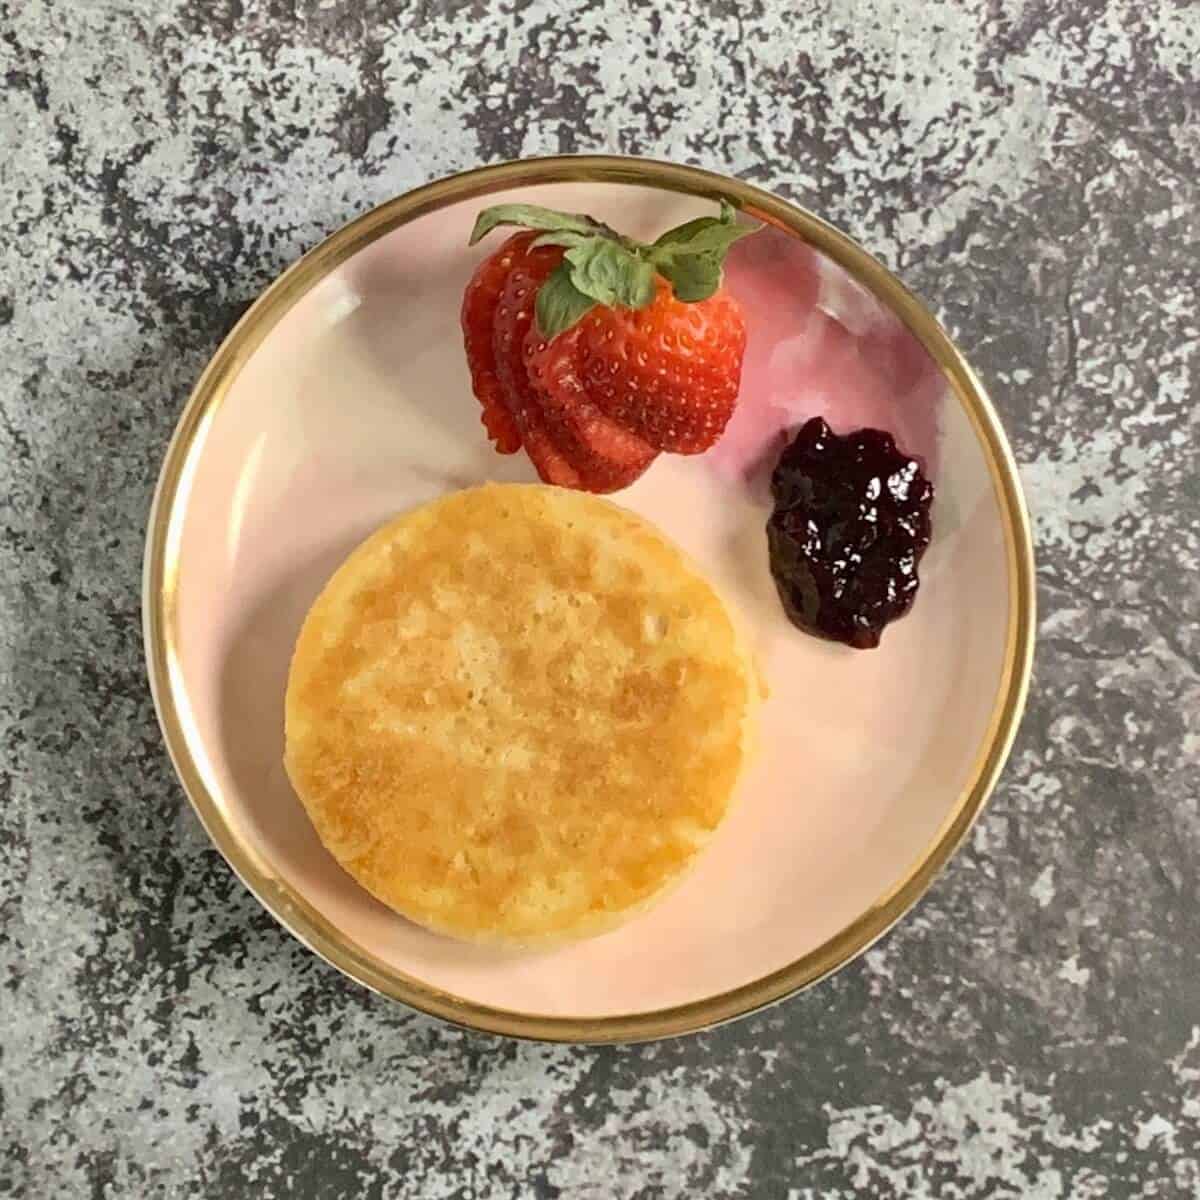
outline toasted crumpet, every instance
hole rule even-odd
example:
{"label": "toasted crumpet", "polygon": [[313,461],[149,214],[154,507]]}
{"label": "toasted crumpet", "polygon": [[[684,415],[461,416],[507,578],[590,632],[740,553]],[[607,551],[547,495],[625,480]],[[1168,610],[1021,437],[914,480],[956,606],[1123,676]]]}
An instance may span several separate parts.
{"label": "toasted crumpet", "polygon": [[650,903],[689,869],[727,814],[750,744],[759,684],[735,623],[719,596],[685,556],[646,520],[586,493],[535,485],[489,485],[452,494],[392,521],[362,544],[334,575],[308,614],[293,657],[286,699],[286,769],[323,842],[347,872],[382,902],[424,926],[465,940],[512,946],[546,945],[601,933]]}

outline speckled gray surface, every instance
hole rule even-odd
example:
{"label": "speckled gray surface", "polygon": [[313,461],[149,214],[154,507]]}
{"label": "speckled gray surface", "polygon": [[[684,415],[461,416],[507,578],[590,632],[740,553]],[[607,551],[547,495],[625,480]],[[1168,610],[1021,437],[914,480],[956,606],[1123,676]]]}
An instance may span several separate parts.
{"label": "speckled gray surface", "polygon": [[[1196,245],[1200,242],[1200,11],[1194,5],[1090,0],[815,0],[811,3],[387,3],[382,0],[0,0],[0,264],[0,733],[0,1195],[122,1197],[660,1197],[1132,1197],[1200,1195],[1200,609],[1196,427],[1200,404]],[[451,1030],[371,996],[310,956],[260,911],[208,844],[165,763],[141,667],[138,584],[144,520],[159,458],[189,386],[239,310],[296,254],[370,204],[432,177],[501,157],[588,148],[645,152],[731,171],[799,198],[862,238],[934,305],[993,387],[1023,468],[1040,543],[1041,641],[1031,707],[1003,782],[966,848],[902,927],[836,979],[768,1013],[704,1036],[637,1049],[515,1045]]]}

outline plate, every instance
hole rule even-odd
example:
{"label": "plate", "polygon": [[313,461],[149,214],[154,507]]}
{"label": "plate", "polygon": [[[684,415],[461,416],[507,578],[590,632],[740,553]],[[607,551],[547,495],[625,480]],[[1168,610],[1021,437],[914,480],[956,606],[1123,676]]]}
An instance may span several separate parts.
{"label": "plate", "polygon": [[[1033,563],[1028,521],[1013,461],[997,417],[979,381],[931,314],[861,247],[810,213],[745,183],[686,167],[637,159],[590,157],[518,161],[447,178],[390,201],[330,236],[268,288],[220,347],[190,397],[166,456],[149,526],[144,609],[148,670],[167,746],[182,783],[209,835],[251,891],[298,938],[353,979],[423,1011],[469,1027],[517,1036],[580,1041],[640,1040],[689,1032],[744,1014],[819,980],[861,952],[917,900],[976,819],[1008,752],[1028,687],[1034,624]],[[762,743],[739,805],[694,873],[657,907],[607,936],[545,954],[508,954],[460,944],[405,922],[359,888],[322,848],[283,772],[283,702],[289,656],[304,613],[347,552],[389,516],[448,491],[488,480],[533,480],[525,456],[499,457],[485,441],[462,352],[457,313],[465,282],[490,245],[466,247],[475,212],[488,203],[519,201],[590,213],[642,238],[712,209],[722,196],[765,227],[732,250],[726,280],[742,301],[750,331],[739,411],[717,450],[696,458],[664,456],[616,501],[648,517],[690,552],[744,615],[770,692],[761,716]],[[836,428],[882,426],[923,460],[937,487],[933,541],[921,565],[922,586],[912,613],[889,628],[878,651],[854,651],[804,635],[786,622],[769,574],[764,531],[768,470],[782,431],[819,412]]]}

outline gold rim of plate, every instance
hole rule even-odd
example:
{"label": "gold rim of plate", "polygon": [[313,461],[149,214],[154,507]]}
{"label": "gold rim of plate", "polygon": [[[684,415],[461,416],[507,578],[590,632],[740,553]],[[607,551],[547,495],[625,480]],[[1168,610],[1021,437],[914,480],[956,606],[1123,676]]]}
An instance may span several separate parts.
{"label": "gold rim of plate", "polygon": [[[1011,748],[1030,684],[1035,629],[1035,568],[1029,520],[1011,450],[984,386],[936,319],[896,277],[853,240],[807,210],[742,181],[692,167],[619,156],[560,156],[503,163],[448,177],[394,198],[344,226],[302,257],[265,290],[222,343],[194,387],[168,448],[150,514],[143,582],[144,639],[149,678],[159,720],[173,765],[206,831],[241,880],[278,921],[309,948],[351,978],[384,995],[460,1026],[519,1038],[586,1043],[642,1041],[696,1032],[759,1010],[831,975],[870,946],[916,903],[962,841],[983,808]],[[594,182],[646,186],[732,202],[746,214],[795,234],[838,263],[899,316],[936,360],[979,435],[1003,519],[1010,585],[1005,657],[997,702],[969,783],[922,855],[899,883],[835,936],[787,966],[735,989],[665,1009],[596,1018],[571,1018],[519,1012],[480,1004],[437,990],[393,968],[351,940],[289,885],[253,847],[241,839],[207,765],[186,696],[178,656],[178,596],[181,537],[191,486],[207,434],[237,374],[282,317],[307,292],[365,246],[411,220],[442,207],[514,187],[566,182]]]}

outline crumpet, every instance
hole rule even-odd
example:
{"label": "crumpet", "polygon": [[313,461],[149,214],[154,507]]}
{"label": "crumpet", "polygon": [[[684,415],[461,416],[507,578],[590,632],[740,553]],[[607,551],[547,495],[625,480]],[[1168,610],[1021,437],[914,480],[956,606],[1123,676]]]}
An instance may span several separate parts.
{"label": "crumpet", "polygon": [[331,579],[305,620],[292,662],[286,700],[286,769],[320,837],[345,870],[384,904],[435,931],[479,942],[520,946],[566,941],[605,931],[643,907],[688,871],[728,811],[749,746],[757,682],[734,620],[715,591],[681,552],[644,519],[590,494],[536,485],[491,485],[451,494],[388,523],[356,550]]}

